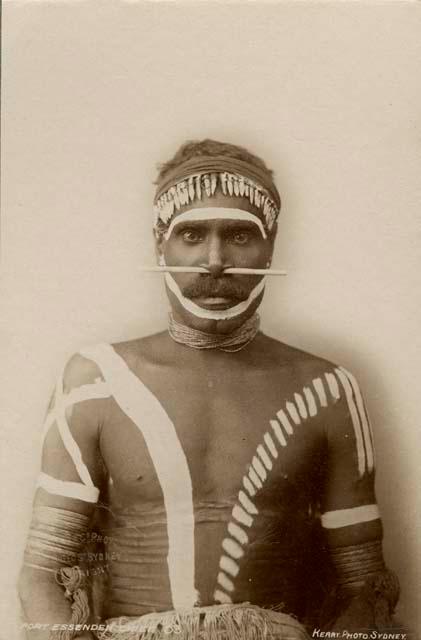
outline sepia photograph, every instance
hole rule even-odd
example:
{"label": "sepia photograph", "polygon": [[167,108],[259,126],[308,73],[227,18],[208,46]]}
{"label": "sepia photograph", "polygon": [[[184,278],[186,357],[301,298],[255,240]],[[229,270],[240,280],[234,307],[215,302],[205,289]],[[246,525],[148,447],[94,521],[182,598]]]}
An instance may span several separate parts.
{"label": "sepia photograph", "polygon": [[1,151],[2,221],[1,539],[0,640],[308,640],[316,637],[352,640],[417,640],[421,627],[420,483],[421,227],[421,4],[415,1],[115,0],[4,0],[2,7]]}

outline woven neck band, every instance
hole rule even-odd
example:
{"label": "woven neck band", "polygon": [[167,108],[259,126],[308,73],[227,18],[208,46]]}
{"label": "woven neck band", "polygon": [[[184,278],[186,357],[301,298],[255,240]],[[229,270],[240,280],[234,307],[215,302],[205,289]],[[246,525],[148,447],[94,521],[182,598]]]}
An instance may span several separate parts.
{"label": "woven neck band", "polygon": [[247,346],[255,337],[259,329],[260,323],[259,315],[256,313],[237,329],[233,332],[229,334],[213,334],[200,331],[187,326],[175,320],[171,313],[169,316],[169,334],[175,342],[197,349],[217,349],[228,352],[235,352],[240,350]]}

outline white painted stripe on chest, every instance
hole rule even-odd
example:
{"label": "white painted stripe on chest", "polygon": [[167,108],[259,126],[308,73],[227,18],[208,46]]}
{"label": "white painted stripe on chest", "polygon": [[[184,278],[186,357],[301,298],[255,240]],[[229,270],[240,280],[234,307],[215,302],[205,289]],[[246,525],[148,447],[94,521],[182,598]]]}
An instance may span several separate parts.
{"label": "white painted stripe on chest", "polygon": [[317,405],[314,397],[309,387],[304,387],[303,390],[308,406],[309,414],[312,418],[313,417],[317,414],[318,410],[317,409]]}
{"label": "white painted stripe on chest", "polygon": [[308,415],[307,409],[305,405],[304,401],[302,397],[299,393],[294,393],[294,398],[297,405],[300,416],[304,419],[307,419]]}
{"label": "white painted stripe on chest", "polygon": [[222,591],[218,589],[214,591],[214,598],[215,602],[219,602],[222,604],[232,604],[232,600],[230,596]]}
{"label": "white painted stripe on chest", "polygon": [[222,543],[222,546],[224,550],[231,558],[238,559],[244,556],[244,551],[242,547],[234,540],[230,538],[225,538]]}
{"label": "white painted stripe on chest", "polygon": [[275,444],[270,433],[266,432],[264,436],[264,439],[267,446],[270,452],[274,459],[278,459],[278,452]]}
{"label": "white painted stripe on chest", "polygon": [[340,393],[338,383],[335,376],[331,373],[325,373],[325,377],[328,384],[329,390],[332,396],[337,401],[340,397]]}
{"label": "white painted stripe on chest", "polygon": [[272,462],[262,444],[259,444],[257,448],[257,452],[264,465],[269,472],[273,467]]}
{"label": "white painted stripe on chest", "polygon": [[258,456],[254,456],[252,460],[252,464],[255,470],[262,481],[265,481],[267,477],[267,474],[265,469],[263,465],[257,457]]}
{"label": "white painted stripe on chest", "polygon": [[346,375],[350,382],[355,396],[362,426],[364,440],[367,457],[367,467],[369,471],[372,471],[374,467],[374,455],[371,430],[366,413],[363,399],[356,379],[351,373],[342,367],[338,368]]}
{"label": "white painted stripe on chest", "polygon": [[238,564],[231,558],[227,556],[223,555],[222,554],[219,564],[220,568],[228,574],[235,578],[238,574],[240,569]]}
{"label": "white painted stripe on chest", "polygon": [[321,522],[323,527],[329,529],[334,529],[342,527],[358,525],[359,524],[376,520],[380,518],[379,508],[377,504],[370,504],[347,509],[326,512],[321,515]]}
{"label": "white painted stripe on chest", "polygon": [[277,420],[270,420],[270,423],[273,430],[281,446],[285,447],[288,445],[281,427]]}
{"label": "white painted stripe on chest", "polygon": [[[168,543],[169,547],[167,558],[171,591],[174,608],[192,607],[198,602],[198,595],[194,585],[195,573],[194,517],[191,479],[186,457],[178,438],[173,424],[166,412],[156,398],[129,368],[125,362],[109,344],[103,344],[89,349],[84,349],[81,353],[97,363],[117,403],[134,423],[143,435],[162,489],[167,519]],[[181,518],[180,510],[185,514]]]}
{"label": "white painted stripe on chest", "polygon": [[234,590],[234,585],[233,583],[224,572],[223,573],[222,571],[218,573],[217,580],[218,584],[224,589],[229,592],[235,591]]}
{"label": "white painted stripe on chest", "polygon": [[362,432],[359,415],[354,400],[351,385],[347,377],[340,369],[336,369],[336,373],[344,389],[353,426],[356,442],[358,464],[358,468],[360,476],[364,475],[365,467],[365,453]]}
{"label": "white painted stripe on chest", "polygon": [[239,500],[246,511],[251,515],[257,515],[258,511],[255,505],[242,490],[240,490],[238,495],[239,499]]}
{"label": "white painted stripe on chest", "polygon": [[[287,433],[290,435],[294,434],[293,433],[293,428],[291,424],[290,423],[288,418],[283,410],[281,410],[277,412],[277,416],[282,425]],[[299,422],[298,413],[297,415],[298,420]]]}
{"label": "white painted stripe on chest", "polygon": [[232,537],[238,541],[241,545],[245,545],[248,544],[249,539],[247,534],[240,526],[233,522],[229,522],[228,527],[228,531]]}
{"label": "white painted stripe on chest", "polygon": [[326,394],[323,383],[321,379],[322,378],[317,378],[313,380],[313,385],[318,396],[320,403],[322,407],[326,407],[328,406]]}
{"label": "white painted stripe on chest", "polygon": [[259,477],[254,469],[250,466],[248,473],[249,477],[258,490],[259,489],[263,487],[263,485]]}
{"label": "white painted stripe on chest", "polygon": [[238,505],[235,505],[232,511],[232,515],[235,520],[240,523],[248,527],[252,526],[253,519],[243,508]]}
{"label": "white painted stripe on chest", "polygon": [[250,480],[248,476],[244,476],[243,479],[243,485],[246,490],[251,497],[254,497],[256,494],[256,490],[254,486]]}

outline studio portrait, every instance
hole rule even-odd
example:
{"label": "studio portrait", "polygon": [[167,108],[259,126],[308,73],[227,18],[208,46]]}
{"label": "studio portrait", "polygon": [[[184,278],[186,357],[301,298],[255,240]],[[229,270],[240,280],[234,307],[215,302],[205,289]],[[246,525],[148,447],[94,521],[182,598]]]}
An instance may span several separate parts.
{"label": "studio portrait", "polygon": [[315,637],[355,640],[416,640],[420,631],[419,452],[421,114],[421,9],[417,2],[160,2],[144,1],[22,2],[11,0],[2,6],[2,240],[4,312],[2,316],[2,517],[1,640],[308,640]]}

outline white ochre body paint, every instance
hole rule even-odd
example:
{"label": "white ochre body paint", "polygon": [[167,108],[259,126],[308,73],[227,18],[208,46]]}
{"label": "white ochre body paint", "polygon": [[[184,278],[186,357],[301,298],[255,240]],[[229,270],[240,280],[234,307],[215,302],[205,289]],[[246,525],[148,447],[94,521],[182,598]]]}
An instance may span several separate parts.
{"label": "white ochre body paint", "polygon": [[225,320],[233,318],[245,312],[259,295],[263,292],[265,285],[265,278],[262,278],[259,282],[253,289],[247,299],[227,309],[221,310],[214,310],[204,309],[190,299],[186,298],[182,293],[178,285],[170,273],[165,273],[165,282],[169,289],[176,297],[182,306],[189,312],[197,317],[206,319],[217,320]]}
{"label": "white ochre body paint", "polygon": [[165,234],[166,241],[170,237],[174,227],[179,224],[191,221],[216,220],[220,219],[229,220],[236,220],[252,222],[257,225],[264,239],[266,239],[267,235],[262,222],[257,216],[245,210],[233,208],[213,207],[195,208],[180,214],[173,218]]}

